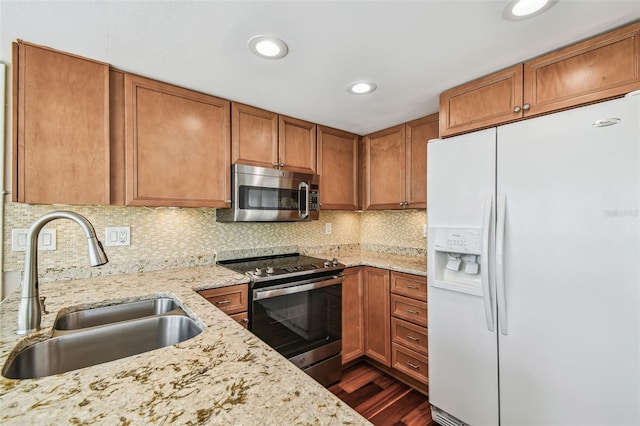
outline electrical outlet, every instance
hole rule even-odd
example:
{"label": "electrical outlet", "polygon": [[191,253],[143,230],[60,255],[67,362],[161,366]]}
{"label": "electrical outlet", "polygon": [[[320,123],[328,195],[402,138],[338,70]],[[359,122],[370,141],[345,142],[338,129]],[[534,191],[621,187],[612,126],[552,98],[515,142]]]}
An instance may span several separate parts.
{"label": "electrical outlet", "polygon": [[[56,233],[56,229],[42,229],[38,236],[38,251],[53,251],[57,249]],[[28,229],[12,229],[12,251],[26,251]]]}
{"label": "electrical outlet", "polygon": [[126,226],[124,227],[106,227],[105,230],[105,241],[104,239],[105,246],[126,246],[130,245],[130,227]]}
{"label": "electrical outlet", "polygon": [[427,224],[423,224],[423,237],[427,237],[428,235],[428,226]]}
{"label": "electrical outlet", "polygon": [[326,223],[325,226],[325,234],[330,235],[332,232],[332,224],[330,223]]}

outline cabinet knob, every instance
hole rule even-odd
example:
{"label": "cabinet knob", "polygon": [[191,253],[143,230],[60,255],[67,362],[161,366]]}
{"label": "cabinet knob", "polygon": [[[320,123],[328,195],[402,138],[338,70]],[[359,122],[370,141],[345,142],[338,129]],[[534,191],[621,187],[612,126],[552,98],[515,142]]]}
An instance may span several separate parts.
{"label": "cabinet knob", "polygon": [[277,162],[273,164],[274,168],[276,168],[276,170],[279,166],[279,162],[278,164]]}
{"label": "cabinet knob", "polygon": [[229,199],[225,201],[227,204],[231,204],[232,202],[233,201]]}
{"label": "cabinet knob", "polygon": [[525,103],[522,108],[525,112],[526,111],[530,110],[530,104],[526,103]]}
{"label": "cabinet knob", "polygon": [[249,321],[247,317],[246,317],[241,320],[245,323],[248,323]]}
{"label": "cabinet knob", "polygon": [[283,162],[279,163],[279,167],[284,167],[285,165],[285,163],[281,163]]}
{"label": "cabinet knob", "polygon": [[521,111],[521,107],[520,106],[516,106],[513,108],[513,112],[515,113],[519,113]]}

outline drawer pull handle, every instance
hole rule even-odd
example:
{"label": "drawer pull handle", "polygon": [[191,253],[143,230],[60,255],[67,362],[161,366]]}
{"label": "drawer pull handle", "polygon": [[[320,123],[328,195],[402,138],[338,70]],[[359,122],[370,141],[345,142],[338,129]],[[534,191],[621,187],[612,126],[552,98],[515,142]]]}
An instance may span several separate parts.
{"label": "drawer pull handle", "polygon": [[407,285],[407,288],[412,289],[417,289],[420,287],[413,285]]}
{"label": "drawer pull handle", "polygon": [[407,309],[407,312],[411,314],[419,314],[419,312],[411,309]]}
{"label": "drawer pull handle", "polygon": [[414,364],[410,361],[407,361],[407,365],[414,369],[418,369],[420,368],[419,365]]}
{"label": "drawer pull handle", "polygon": [[226,300],[217,301],[216,304],[221,305],[223,305],[231,303],[231,300],[230,299],[226,299]]}
{"label": "drawer pull handle", "polygon": [[409,334],[406,337],[410,340],[414,341],[418,341],[421,339],[416,337],[415,337]]}

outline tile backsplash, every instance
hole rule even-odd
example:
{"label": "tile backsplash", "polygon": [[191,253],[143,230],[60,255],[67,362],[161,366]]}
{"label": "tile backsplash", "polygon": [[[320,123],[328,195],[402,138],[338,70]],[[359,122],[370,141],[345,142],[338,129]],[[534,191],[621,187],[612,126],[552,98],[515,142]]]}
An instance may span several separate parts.
{"label": "tile backsplash", "polygon": [[[119,273],[162,269],[214,263],[217,256],[228,257],[243,250],[259,248],[288,248],[310,254],[331,251],[361,249],[411,255],[425,255],[426,241],[422,232],[426,217],[425,211],[402,211],[358,212],[322,211],[318,221],[291,223],[220,223],[215,221],[215,209],[203,208],[92,207],[82,206],[32,205],[6,202],[4,233],[4,272],[19,271],[24,268],[24,252],[13,252],[11,245],[11,230],[18,228],[28,228],[32,222],[45,213],[55,210],[70,210],[83,215],[94,225],[99,239],[104,242],[105,226],[129,226],[131,230],[131,246],[105,247],[110,263],[98,268],[88,267],[85,238],[81,228],[69,220],[54,220],[45,228],[55,228],[57,233],[57,250],[39,252],[39,268],[41,281],[76,278]],[[324,233],[326,223],[331,223],[331,234]]]}

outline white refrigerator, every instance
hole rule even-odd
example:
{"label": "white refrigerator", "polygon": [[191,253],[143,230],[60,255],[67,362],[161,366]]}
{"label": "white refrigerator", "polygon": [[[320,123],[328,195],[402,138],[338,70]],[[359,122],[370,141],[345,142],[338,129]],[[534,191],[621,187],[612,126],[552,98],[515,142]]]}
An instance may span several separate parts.
{"label": "white refrigerator", "polygon": [[533,426],[640,425],[640,94],[623,98],[428,143],[428,309],[429,395],[434,419],[442,425],[468,424],[472,425]]}

